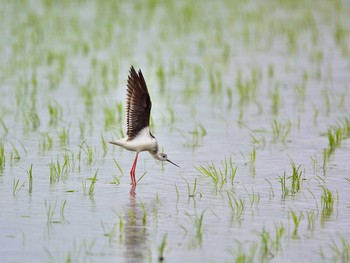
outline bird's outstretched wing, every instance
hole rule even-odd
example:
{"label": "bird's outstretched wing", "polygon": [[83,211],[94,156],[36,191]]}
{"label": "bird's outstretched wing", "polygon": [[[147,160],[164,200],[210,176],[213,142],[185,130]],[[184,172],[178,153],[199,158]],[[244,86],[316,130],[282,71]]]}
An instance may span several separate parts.
{"label": "bird's outstretched wing", "polygon": [[146,83],[140,69],[137,73],[132,65],[129,72],[129,73],[127,84],[126,99],[127,132],[128,140],[130,140],[136,136],[141,130],[149,125],[150,114],[152,106]]}

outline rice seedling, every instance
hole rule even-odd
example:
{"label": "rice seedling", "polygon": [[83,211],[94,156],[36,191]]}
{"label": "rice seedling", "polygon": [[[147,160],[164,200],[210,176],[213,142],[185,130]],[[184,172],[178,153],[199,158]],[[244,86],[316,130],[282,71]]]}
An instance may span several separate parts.
{"label": "rice seedling", "polygon": [[16,146],[11,142],[10,142],[12,147],[12,151],[10,153],[10,161],[12,167],[13,162],[18,162],[21,158],[18,150]]}
{"label": "rice seedling", "polygon": [[176,184],[175,183],[176,197],[176,208],[178,213],[178,207],[179,199],[180,197],[178,188]]}
{"label": "rice seedling", "polygon": [[328,157],[328,153],[327,155],[328,152],[326,148],[324,148],[323,153],[323,167],[324,171],[327,163]]}
{"label": "rice seedling", "polygon": [[349,239],[344,236],[339,234],[338,236],[339,242],[335,241],[332,237],[332,241],[330,245],[329,246],[331,249],[333,253],[332,258],[329,260],[332,262],[350,262],[350,246]]}
{"label": "rice seedling", "polygon": [[313,164],[313,171],[315,175],[317,173],[318,163],[318,158],[316,154],[312,155],[314,156],[310,156],[310,158]]}
{"label": "rice seedling", "polygon": [[273,64],[269,64],[268,69],[268,73],[269,79],[273,79],[274,77],[274,65]]}
{"label": "rice seedling", "polygon": [[[234,180],[237,172],[238,166],[234,166],[232,156],[228,157],[230,158],[225,158],[221,163],[221,167],[219,168],[216,167],[212,161],[212,164],[208,163],[205,165],[200,165],[199,167],[195,167],[195,168],[199,173],[208,177],[212,180],[214,184],[216,189],[222,190],[222,189],[229,179],[231,183],[231,186],[233,186]],[[257,156],[254,154],[254,149],[251,157],[255,162],[255,159],[253,159]]]}
{"label": "rice seedling", "polygon": [[64,149],[66,150],[65,151],[63,155],[63,162],[66,163],[67,163],[67,169],[74,172],[76,167],[76,163],[79,158],[78,154],[76,157],[74,152],[68,147]]}
{"label": "rice seedling", "polygon": [[197,236],[199,246],[203,245],[202,244],[203,236],[203,225],[204,211],[203,211],[198,219],[196,216],[195,220],[196,226],[196,238]]}
{"label": "rice seedling", "polygon": [[116,120],[116,107],[112,106],[113,107],[106,106],[104,108],[103,106],[104,118],[104,130],[106,131],[112,128],[116,125],[117,121]]}
{"label": "rice seedling", "polygon": [[89,189],[89,194],[90,196],[94,195],[95,185],[95,184],[97,180],[97,177],[98,171],[97,169],[94,175],[94,177],[86,179],[88,180],[92,181],[91,182]]}
{"label": "rice seedling", "polygon": [[[303,171],[300,171],[301,167],[301,164],[297,167],[293,161],[291,159],[292,175],[288,177],[285,170],[283,176],[278,176],[277,180],[281,185],[282,195],[283,199],[286,195],[291,194],[295,194],[300,191],[301,187],[301,183]],[[291,182],[289,187],[287,184],[289,180]]]}
{"label": "rice seedling", "polygon": [[334,38],[336,43],[341,50],[344,56],[345,55],[349,55],[349,51],[348,42],[347,40],[349,35],[349,31],[345,26],[340,23],[337,23],[334,33]]}
{"label": "rice seedling", "polygon": [[159,247],[158,248],[158,259],[160,262],[164,261],[165,258],[164,257],[165,248],[167,244],[167,236],[168,234],[167,233],[163,235],[162,241]]}
{"label": "rice seedling", "polygon": [[278,83],[274,85],[274,90],[271,94],[272,108],[272,112],[274,115],[278,115],[279,114],[279,110],[280,104],[281,104],[280,99],[279,84]]}
{"label": "rice seedling", "polygon": [[324,105],[325,105],[326,110],[326,114],[329,115],[331,111],[331,102],[328,89],[326,87],[323,91],[323,93],[325,101]]}
{"label": "rice seedling", "polygon": [[251,139],[252,137],[252,141],[251,143],[255,146],[262,149],[265,147],[266,141],[265,137],[263,136],[262,136],[259,138],[252,133],[250,133]]}
{"label": "rice seedling", "polygon": [[119,214],[119,243],[122,243],[123,234],[122,236],[124,226],[123,221],[121,216]]}
{"label": "rice seedling", "polygon": [[121,181],[120,183],[120,177],[115,176],[117,175],[112,175],[113,181],[109,183],[111,184],[120,185]]}
{"label": "rice seedling", "polygon": [[48,109],[50,118],[49,123],[50,125],[55,126],[58,124],[58,121],[61,117],[62,119],[62,106],[55,100],[53,100],[48,103]]}
{"label": "rice seedling", "polygon": [[23,109],[22,114],[22,118],[23,116],[24,123],[23,127],[25,132],[30,131],[36,131],[39,127],[41,122],[37,111],[36,108],[32,108],[28,109]]}
{"label": "rice seedling", "polygon": [[113,158],[113,160],[116,166],[121,174],[122,176],[124,174],[120,166],[117,161]]}
{"label": "rice seedling", "polygon": [[321,196],[321,223],[325,222],[333,213],[334,208],[334,204],[335,200],[333,192],[328,189],[329,188],[323,187],[322,188],[323,192]]}
{"label": "rice seedling", "polygon": [[[144,226],[146,225],[147,221],[147,213],[146,208],[143,202],[140,200],[141,206],[143,211],[143,215],[142,220]],[[158,198],[158,195],[157,196]]]}
{"label": "rice seedling", "polygon": [[327,150],[329,151],[327,153],[328,155],[329,156],[334,153],[336,147],[339,147],[341,143],[342,138],[342,134],[341,130],[338,129],[334,131],[334,130],[329,129],[327,133],[328,141],[329,145]]}
{"label": "rice seedling", "polygon": [[[206,134],[206,130],[204,126],[200,124],[196,126],[192,132],[189,133],[192,135],[191,138],[191,142],[189,143],[184,144],[185,147],[192,148],[192,150],[193,150],[203,145],[203,138]],[[185,136],[188,141],[190,139],[186,136]]]}
{"label": "rice seedling", "polygon": [[161,203],[158,192],[156,192],[156,204],[157,206],[161,205]]}
{"label": "rice seedling", "polygon": [[27,172],[29,179],[29,194],[32,194],[33,176],[33,164],[31,164],[29,170]]}
{"label": "rice seedling", "polygon": [[109,238],[108,239],[109,246],[112,246],[113,241],[115,237],[117,230],[117,225],[115,224],[114,223],[112,228],[110,228],[107,226],[101,221],[100,221],[103,231],[105,237]]}
{"label": "rice seedling", "polygon": [[286,173],[285,170],[283,176],[278,176],[278,182],[280,182],[281,186],[282,197],[284,198],[285,196],[289,194],[289,189],[287,188],[286,181]]}
{"label": "rice seedling", "polygon": [[291,161],[292,170],[292,174],[291,178],[292,182],[291,186],[291,190],[290,192],[294,194],[295,193],[299,191],[301,186],[301,181],[302,171],[300,171],[301,166],[300,164],[297,168],[293,161]]}
{"label": "rice seedling", "polygon": [[350,138],[350,120],[347,118],[342,118],[344,119],[340,119],[339,123],[335,126],[328,129],[327,134],[328,142],[327,153],[327,157],[329,157],[334,153],[337,148],[341,147],[342,142],[345,138],[346,139]]}
{"label": "rice seedling", "polygon": [[50,136],[48,132],[42,132],[38,134],[40,134],[39,149],[40,152],[51,151],[53,146],[53,140],[51,136]]}
{"label": "rice seedling", "polygon": [[100,134],[101,138],[103,153],[103,157],[105,157],[107,153],[108,149],[108,146],[106,140],[104,138],[102,133]]}
{"label": "rice seedling", "polygon": [[95,87],[93,87],[93,84],[91,79],[89,79],[86,83],[86,84],[81,86],[80,89],[80,93],[82,96],[84,100],[86,110],[90,110],[92,107],[94,102],[94,98],[95,98],[97,92]]}
{"label": "rice seedling", "polygon": [[54,214],[55,216],[56,210],[57,202],[54,203],[54,205],[52,205],[45,200],[45,204],[47,219],[47,224],[50,224],[54,222],[53,220]]}
{"label": "rice seedling", "polygon": [[274,235],[267,231],[264,226],[261,232],[257,232],[260,238],[260,243],[259,248],[260,260],[263,261],[263,262],[276,256],[277,253],[282,250],[282,240],[285,230],[284,226],[277,224],[276,223],[274,227],[275,231]]}
{"label": "rice seedling", "polygon": [[277,252],[281,250],[282,246],[281,244],[283,235],[284,235],[285,229],[283,225],[281,224],[282,225],[275,224],[275,239],[274,243],[275,251]]}
{"label": "rice seedling", "polygon": [[243,185],[244,188],[248,196],[250,201],[251,209],[252,209],[254,205],[258,206],[260,202],[260,193],[255,194],[254,190],[253,188],[251,193],[247,190],[245,186]]}
{"label": "rice seedling", "polygon": [[61,205],[60,210],[61,221],[63,222],[67,221],[65,219],[65,214],[64,216],[66,206],[67,204],[67,200],[64,200]]}
{"label": "rice seedling", "polygon": [[309,211],[306,211],[306,215],[308,220],[308,225],[307,229],[312,232],[315,230],[315,224],[317,216],[317,211],[313,209]]}
{"label": "rice seedling", "polygon": [[232,192],[227,192],[228,199],[228,203],[230,208],[232,219],[232,220],[234,219],[240,223],[242,221],[244,210],[245,212],[245,200],[246,199],[242,198],[237,199]]}
{"label": "rice seedling", "polygon": [[256,172],[255,168],[256,154],[256,148],[254,145],[252,152],[249,153],[250,160],[249,162],[250,166],[249,164],[250,168],[250,173],[253,175],[255,175]]}
{"label": "rice seedling", "polygon": [[146,171],[138,178],[137,183],[138,183],[142,180],[147,173],[147,171]]}
{"label": "rice seedling", "polygon": [[7,135],[9,130],[2,118],[0,116],[0,123],[3,129],[3,136],[6,136]]}
{"label": "rice seedling", "polygon": [[0,172],[2,172],[5,166],[6,161],[5,150],[4,144],[3,141],[0,141]]}
{"label": "rice seedling", "polygon": [[297,215],[297,213],[292,210],[290,210],[289,215],[290,213],[290,217],[291,217],[294,224],[293,235],[292,233],[292,238],[297,239],[298,237],[298,230],[300,222],[303,217],[303,213],[300,211],[299,210],[299,215]]}
{"label": "rice seedling", "polygon": [[284,123],[277,120],[274,120],[272,123],[272,131],[273,137],[272,142],[276,143],[278,139],[279,140],[283,143],[285,143],[288,135],[289,135],[291,128],[291,124],[290,120]]}
{"label": "rice seedling", "polygon": [[57,182],[65,178],[63,177],[68,174],[68,164],[66,160],[63,164],[62,166],[60,162],[57,158],[57,160],[56,163],[51,161],[50,165],[49,163],[50,175],[50,184]]}
{"label": "rice seedling", "polygon": [[223,88],[223,83],[221,74],[219,71],[213,72],[213,70],[211,70],[209,76],[210,89],[211,97],[212,98],[215,100],[219,98],[222,98],[222,96],[219,96],[222,94]]}
{"label": "rice seedling", "polygon": [[191,248],[194,248],[201,247],[203,242],[203,222],[205,210],[204,210],[199,217],[197,214],[193,215],[191,215],[187,213],[186,214],[189,218],[192,224],[193,234],[192,239],[190,245]]}
{"label": "rice seedling", "polygon": [[295,93],[298,104],[298,105],[302,107],[302,110],[305,102],[306,84],[304,80],[303,82],[295,85],[294,88]]}
{"label": "rice seedling", "polygon": [[[86,156],[85,160],[88,165],[92,165],[92,164],[94,157],[94,150],[84,141],[79,145],[80,149],[81,149],[85,152]],[[96,148],[95,151],[96,153]]]}
{"label": "rice seedling", "polygon": [[61,147],[64,147],[68,145],[69,141],[69,128],[62,128],[60,132],[58,134],[59,139]]}
{"label": "rice seedling", "polygon": [[84,196],[88,193],[87,192],[86,180],[82,180],[81,184],[82,183],[83,194]]}
{"label": "rice seedling", "polygon": [[82,141],[85,137],[85,128],[86,126],[84,121],[79,121],[79,128],[80,134],[80,138]]}
{"label": "rice seedling", "polygon": [[15,180],[17,179],[15,178],[13,179],[12,190],[13,196],[16,197],[19,191],[24,187],[25,183],[20,183],[20,179]]}
{"label": "rice seedling", "polygon": [[[268,183],[270,185],[269,190],[269,198],[270,200],[273,196],[274,198],[275,193],[274,195],[274,191],[271,183],[268,179],[264,178]],[[282,192],[283,194],[283,190],[284,190],[282,187]]]}
{"label": "rice seedling", "polygon": [[163,69],[162,65],[160,65],[157,70],[156,73],[158,79],[160,92],[162,94],[164,94],[165,88],[165,73]]}
{"label": "rice seedling", "polygon": [[258,249],[258,243],[256,242],[252,242],[252,244],[244,244],[239,241],[236,242],[238,243],[237,247],[230,249],[229,248],[229,253],[234,257],[234,261],[232,262],[239,263],[251,263],[256,262],[253,260],[255,260]]}
{"label": "rice seedling", "polygon": [[191,192],[191,188],[187,180],[181,175],[179,175],[185,182],[187,186],[188,194],[188,198],[194,198],[198,193],[201,198],[202,196],[203,195],[199,192],[196,192],[197,184],[196,178],[195,177],[193,189]]}
{"label": "rice seedling", "polygon": [[261,232],[259,232],[260,240],[260,245],[259,249],[260,255],[260,260],[263,261],[264,261],[273,257],[274,257],[273,248],[273,241],[271,236],[270,233],[265,230],[265,228],[264,226]]}
{"label": "rice seedling", "polygon": [[195,197],[196,193],[196,189],[197,183],[195,182],[197,182],[195,177],[194,182],[194,184],[192,193],[188,195],[190,196],[188,197]]}

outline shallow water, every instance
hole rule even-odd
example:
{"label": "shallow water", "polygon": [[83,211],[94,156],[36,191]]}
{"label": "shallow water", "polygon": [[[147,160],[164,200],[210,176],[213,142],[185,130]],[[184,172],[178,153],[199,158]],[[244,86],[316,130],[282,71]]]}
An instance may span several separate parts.
{"label": "shallow water", "polygon": [[[0,53],[2,57],[0,81],[1,106],[0,145],[4,145],[5,163],[0,171],[0,257],[3,262],[155,262],[159,260],[162,240],[166,240],[163,262],[350,262],[349,186],[349,141],[344,120],[349,120],[349,23],[347,3],[322,1],[315,7],[303,2],[254,2],[248,3],[217,1],[164,3],[157,6],[143,2],[131,4],[96,3],[91,1],[72,4],[33,1],[23,5],[15,2],[2,3]],[[120,128],[125,126],[124,113],[117,110],[116,103],[124,103],[126,80],[130,64],[142,69],[152,98],[152,130],[169,158],[182,168],[155,162],[148,153],[141,153],[136,171],[139,181],[135,196],[130,195],[130,180],[129,173],[135,154],[108,144],[105,152],[101,137],[107,142],[120,136]],[[230,169],[224,183],[215,184],[211,178],[200,173],[196,168],[212,164],[224,174],[224,159],[238,169],[232,182]],[[291,188],[292,162],[301,174],[300,190],[283,195],[279,180],[286,172],[287,188]],[[342,139],[324,163],[324,151],[330,147],[327,131],[341,127]],[[66,154],[67,169],[59,179],[50,182],[50,164],[59,162],[62,171]],[[335,204],[332,209],[324,209],[324,189],[329,189]],[[110,126],[105,126],[106,108],[113,108],[116,117]],[[42,134],[47,133],[53,140],[51,149],[43,144]],[[57,106],[57,123],[47,109],[50,103]],[[69,140],[60,143],[60,135],[66,129]],[[32,190],[27,172],[33,164]],[[300,218],[299,226],[295,227],[293,215]],[[94,187],[90,189],[95,172],[97,177]],[[273,123],[278,125],[280,132],[273,130]],[[88,158],[88,148],[92,153],[92,160]],[[35,126],[35,115],[41,121]]]}

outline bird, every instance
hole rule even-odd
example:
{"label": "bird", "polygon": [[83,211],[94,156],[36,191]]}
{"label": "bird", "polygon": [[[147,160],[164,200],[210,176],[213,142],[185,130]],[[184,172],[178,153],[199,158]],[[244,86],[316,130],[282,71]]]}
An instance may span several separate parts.
{"label": "bird", "polygon": [[149,124],[152,104],[145,80],[140,68],[137,73],[133,65],[131,65],[128,76],[126,94],[126,124],[127,128],[126,137],[109,142],[130,151],[137,152],[130,172],[132,187],[131,193],[135,191],[136,185],[135,172],[139,153],[143,151],[147,151],[157,160],[162,161],[166,161],[178,167],[178,165],[168,159],[167,154],[160,151],[157,140],[151,132]]}

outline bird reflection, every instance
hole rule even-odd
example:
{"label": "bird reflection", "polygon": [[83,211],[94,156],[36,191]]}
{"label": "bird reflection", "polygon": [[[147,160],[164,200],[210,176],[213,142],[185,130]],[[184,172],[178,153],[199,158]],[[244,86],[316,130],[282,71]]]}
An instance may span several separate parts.
{"label": "bird reflection", "polygon": [[125,247],[124,254],[125,262],[131,263],[134,262],[143,262],[146,256],[147,250],[146,242],[148,238],[146,223],[144,216],[144,212],[140,203],[136,203],[134,191],[130,191],[130,207],[125,211],[124,218],[125,225],[124,230],[124,243]]}

